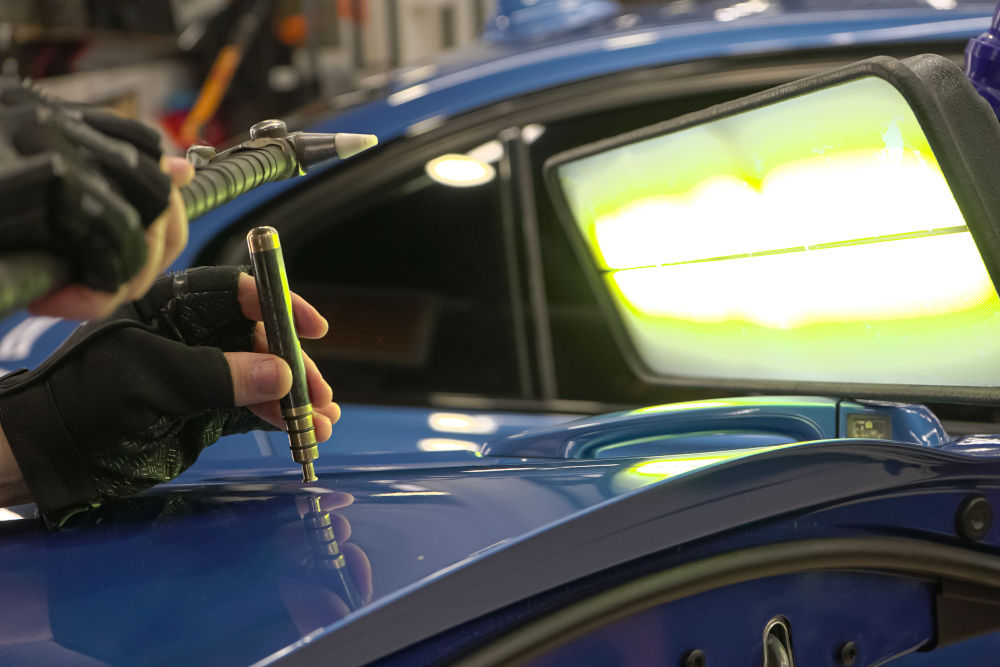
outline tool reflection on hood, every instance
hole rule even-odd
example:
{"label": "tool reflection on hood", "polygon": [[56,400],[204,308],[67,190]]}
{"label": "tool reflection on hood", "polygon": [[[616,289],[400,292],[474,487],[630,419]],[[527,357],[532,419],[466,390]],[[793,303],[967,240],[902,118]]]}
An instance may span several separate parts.
{"label": "tool reflection on hood", "polygon": [[336,541],[329,513],[321,508],[319,495],[309,495],[304,498],[308,503],[309,511],[304,515],[303,519],[316,568],[327,575],[326,582],[353,612],[364,604],[347,566],[345,556],[341,553]]}

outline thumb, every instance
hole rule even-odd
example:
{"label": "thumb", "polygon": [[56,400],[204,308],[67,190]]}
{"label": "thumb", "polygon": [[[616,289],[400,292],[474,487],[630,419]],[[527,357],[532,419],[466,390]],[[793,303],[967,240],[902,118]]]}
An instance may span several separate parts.
{"label": "thumb", "polygon": [[245,406],[280,399],[290,391],[292,383],[292,375],[288,364],[282,359],[274,355],[244,352],[226,352],[225,356],[229,364],[234,388],[234,402],[236,406]]}
{"label": "thumb", "polygon": [[177,157],[168,157],[164,156],[161,160],[160,166],[162,171],[170,176],[171,183],[175,186],[181,186],[186,185],[191,182],[195,174],[195,170],[192,164],[183,158]]}

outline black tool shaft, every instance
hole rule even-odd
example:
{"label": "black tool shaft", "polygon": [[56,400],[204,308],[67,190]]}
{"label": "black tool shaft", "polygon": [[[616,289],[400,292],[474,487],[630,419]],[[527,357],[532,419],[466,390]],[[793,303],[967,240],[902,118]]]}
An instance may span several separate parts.
{"label": "black tool shaft", "polygon": [[256,279],[259,298],[269,351],[285,360],[291,368],[293,379],[291,391],[280,400],[282,415],[287,425],[292,458],[303,466],[303,481],[316,481],[312,463],[318,455],[304,361],[295,327],[290,293],[277,231],[270,227],[257,227],[249,233],[247,239]]}

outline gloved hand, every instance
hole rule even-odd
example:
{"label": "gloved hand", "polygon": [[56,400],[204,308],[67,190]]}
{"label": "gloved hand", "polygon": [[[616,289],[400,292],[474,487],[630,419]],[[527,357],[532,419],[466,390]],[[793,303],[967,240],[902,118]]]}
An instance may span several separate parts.
{"label": "gloved hand", "polygon": [[7,204],[0,225],[0,248],[4,254],[39,250],[59,255],[68,261],[76,288],[60,298],[44,300],[33,308],[36,313],[88,318],[105,315],[123,299],[141,297],[154,278],[180,251],[186,243],[186,216],[175,186],[187,183],[194,171],[183,159],[162,160],[159,134],[141,123],[54,99],[36,86],[23,86],[15,79],[0,76],[0,195]]}
{"label": "gloved hand", "polygon": [[[119,307],[106,321],[86,323],[35,371],[19,371],[0,379],[0,424],[28,490],[49,525],[59,525],[67,516],[109,499],[131,494],[172,479],[189,467],[204,448],[222,436],[283,425],[277,400],[291,387],[291,371],[282,359],[268,354],[262,325],[254,280],[233,267],[197,269],[157,281],[145,298]],[[339,414],[330,389],[310,359],[306,363],[318,441],[326,441]],[[293,308],[300,336],[311,338],[325,336],[327,322],[300,298],[294,297]]]}

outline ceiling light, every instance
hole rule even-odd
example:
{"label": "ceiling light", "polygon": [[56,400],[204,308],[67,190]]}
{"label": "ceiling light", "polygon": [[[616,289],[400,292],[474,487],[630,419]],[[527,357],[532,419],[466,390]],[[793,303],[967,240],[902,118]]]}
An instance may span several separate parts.
{"label": "ceiling light", "polygon": [[466,155],[454,154],[446,154],[429,161],[425,166],[426,173],[434,180],[444,185],[455,187],[470,187],[484,184],[493,180],[496,175],[495,169],[487,163]]}
{"label": "ceiling light", "polygon": [[492,140],[469,151],[467,156],[476,160],[488,163],[496,163],[504,156],[504,149],[502,143],[498,140]]}
{"label": "ceiling light", "polygon": [[530,145],[536,141],[546,130],[545,126],[541,124],[533,123],[522,127],[521,136],[525,144]]}
{"label": "ceiling light", "polygon": [[428,423],[431,429],[440,432],[486,434],[496,433],[499,425],[497,420],[485,415],[472,415],[457,413],[434,412],[428,416]]}
{"label": "ceiling light", "polygon": [[481,445],[473,441],[440,438],[428,438],[422,439],[418,442],[418,449],[422,451],[464,451],[479,452]]}

